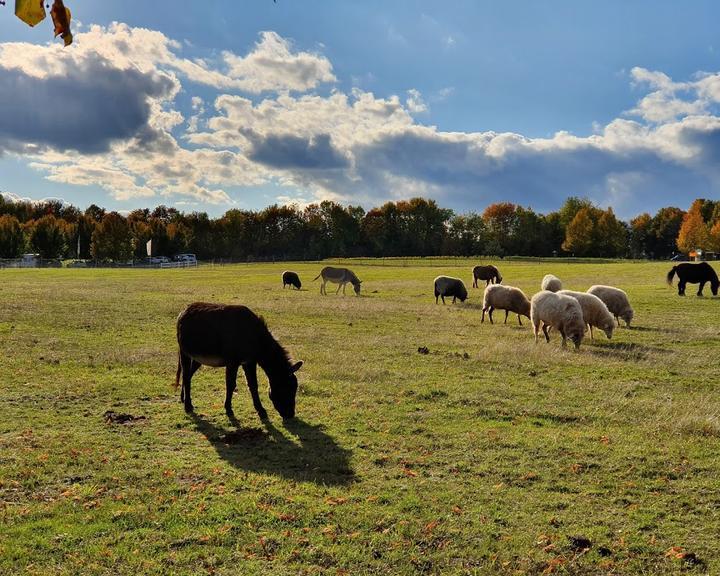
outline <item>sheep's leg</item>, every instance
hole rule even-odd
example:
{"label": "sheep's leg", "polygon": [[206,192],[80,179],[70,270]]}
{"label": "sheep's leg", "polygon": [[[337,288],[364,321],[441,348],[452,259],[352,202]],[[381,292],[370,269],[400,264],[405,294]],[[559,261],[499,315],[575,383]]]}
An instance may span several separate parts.
{"label": "sheep's leg", "polygon": [[494,307],[490,306],[489,309],[489,315],[490,323],[493,324],[494,324],[493,318],[492,315],[494,311]]}
{"label": "sheep's leg", "polygon": [[542,330],[546,340],[546,342],[550,343],[550,338],[548,332],[548,325],[544,323],[542,325]]}
{"label": "sheep's leg", "polygon": [[518,322],[520,326],[523,326],[521,321],[521,317],[520,314],[517,314]]}
{"label": "sheep's leg", "polygon": [[539,330],[539,326],[533,321],[532,321],[534,336],[535,344],[539,343],[538,342]]}
{"label": "sheep's leg", "polygon": [[589,328],[591,339],[592,340],[594,340],[593,332],[593,328],[591,324],[589,324]]}
{"label": "sheep's leg", "polygon": [[509,316],[509,311],[507,310],[505,310],[505,315],[504,324],[507,324],[508,314]]}
{"label": "sheep's leg", "polygon": [[486,313],[486,309],[485,306],[482,310],[481,323],[484,323],[485,313]]}
{"label": "sheep's leg", "polygon": [[565,332],[561,327],[559,330],[559,331],[562,337],[562,347],[564,348],[568,347],[567,346],[566,340],[567,340]]}
{"label": "sheep's leg", "polygon": [[616,314],[615,318],[617,322],[617,326],[619,327],[621,326],[619,317]]}
{"label": "sheep's leg", "polygon": [[477,279],[478,278],[474,277],[473,282],[473,288],[477,288]]}

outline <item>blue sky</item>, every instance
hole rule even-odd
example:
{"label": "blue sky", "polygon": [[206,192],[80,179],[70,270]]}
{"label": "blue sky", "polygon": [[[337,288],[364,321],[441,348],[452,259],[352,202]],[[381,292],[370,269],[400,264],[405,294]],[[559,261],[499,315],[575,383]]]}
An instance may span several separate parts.
{"label": "blue sky", "polygon": [[[49,21],[30,29],[13,17],[11,7],[0,7],[0,101],[7,102],[0,111],[0,191],[26,198],[59,197],[82,207],[94,203],[121,210],[164,204],[219,214],[232,207],[259,208],[275,202],[307,203],[327,198],[368,207],[389,200],[424,194],[459,211],[481,210],[490,202],[507,199],[543,211],[556,209],[567,195],[587,196],[600,205],[611,205],[623,218],[666,205],[687,206],[694,197],[720,197],[720,118],[720,45],[717,34],[720,5],[711,1],[523,2],[303,2],[260,0],[249,2],[99,2],[68,0],[76,25],[76,42],[68,49],[51,42]],[[58,118],[56,106],[72,112]]]}

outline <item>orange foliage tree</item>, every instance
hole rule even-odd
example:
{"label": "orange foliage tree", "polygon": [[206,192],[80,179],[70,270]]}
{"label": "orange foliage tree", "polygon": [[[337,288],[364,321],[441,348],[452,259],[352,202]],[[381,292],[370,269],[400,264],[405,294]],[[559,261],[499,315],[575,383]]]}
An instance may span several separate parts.
{"label": "orange foliage tree", "polygon": [[703,201],[696,200],[692,205],[690,209],[685,215],[678,235],[677,242],[678,249],[683,252],[688,253],[695,249],[700,249],[707,250],[710,243],[710,230],[703,217],[702,211],[703,205]]}

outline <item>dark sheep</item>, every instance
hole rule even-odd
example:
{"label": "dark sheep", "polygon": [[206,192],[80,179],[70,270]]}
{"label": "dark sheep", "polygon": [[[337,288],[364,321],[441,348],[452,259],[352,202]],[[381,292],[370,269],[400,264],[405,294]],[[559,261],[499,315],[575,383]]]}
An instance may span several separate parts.
{"label": "dark sheep", "polygon": [[286,270],[282,274],[283,288],[285,288],[287,284],[298,290],[302,289],[301,288],[301,282],[297,273],[295,272]]}

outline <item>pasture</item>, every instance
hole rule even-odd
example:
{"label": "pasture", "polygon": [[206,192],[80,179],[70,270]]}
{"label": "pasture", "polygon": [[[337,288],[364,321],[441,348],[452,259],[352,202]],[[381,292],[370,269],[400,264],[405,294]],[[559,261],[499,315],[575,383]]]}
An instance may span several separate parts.
{"label": "pasture", "polygon": [[[495,313],[496,324],[480,323],[483,289],[471,289],[473,260],[345,261],[362,280],[362,296],[319,295],[319,263],[255,264],[185,270],[0,270],[0,574],[636,574],[719,573],[720,569],[720,398],[720,298],[680,297],[663,282],[670,263],[580,263],[496,262],[506,284],[519,286],[531,297],[548,271],[562,278],[565,288],[581,290],[602,282],[626,289],[636,312],[632,329],[618,328],[610,341],[599,330],[593,343],[587,335],[579,352],[561,349],[559,334],[535,346],[530,322]],[[284,423],[267,399],[267,379],[259,372],[261,395],[271,417],[265,424],[256,415],[241,372],[234,401],[236,425],[223,413],[224,371],[203,367],[193,378],[194,415],[185,415],[173,385],[177,360],[175,316],[195,300],[244,304],[264,316],[274,336],[304,365],[298,373],[297,419]],[[435,305],[432,279],[441,273],[462,278],[470,294],[466,303]],[[282,289],[281,271],[296,270],[304,283],[301,291]]]}

